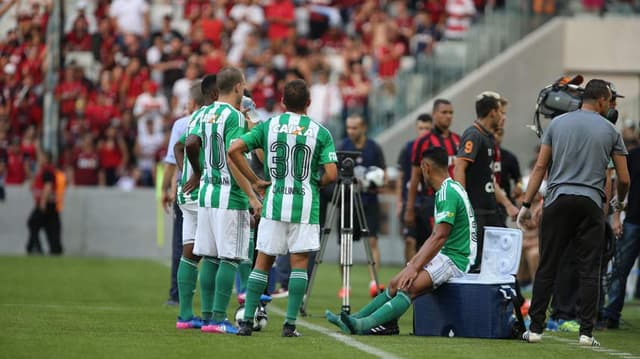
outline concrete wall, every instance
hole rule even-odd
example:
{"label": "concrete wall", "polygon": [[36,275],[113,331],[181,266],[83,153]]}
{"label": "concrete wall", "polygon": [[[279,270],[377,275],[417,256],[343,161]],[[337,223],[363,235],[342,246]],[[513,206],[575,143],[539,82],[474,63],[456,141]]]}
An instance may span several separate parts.
{"label": "concrete wall", "polygon": [[[171,239],[171,218],[167,215],[163,216],[164,238],[158,243],[156,236],[157,232],[156,217],[155,193],[151,190],[140,189],[133,192],[124,192],[114,189],[70,188],[67,192],[65,200],[65,208],[62,215],[63,231],[63,244],[66,254],[85,256],[101,256],[169,258]],[[24,254],[28,235],[26,221],[33,208],[33,199],[27,187],[7,187],[7,201],[0,204],[0,254]],[[42,243],[46,242],[42,233]]]}
{"label": "concrete wall", "polygon": [[[563,19],[555,19],[525,38],[490,62],[484,65],[433,98],[446,98],[452,101],[454,108],[453,130],[460,134],[476,119],[474,104],[476,95],[485,90],[495,90],[509,99],[508,118],[506,125],[505,147],[515,152],[521,160],[521,166],[525,166],[533,156],[533,149],[540,141],[527,126],[531,123],[538,91],[564,73],[564,64],[562,56],[565,38],[557,35],[563,33],[565,26]],[[419,113],[431,113],[432,101],[429,101],[377,138],[384,150],[386,159],[396,159],[402,145],[415,137],[414,122]]]}
{"label": "concrete wall", "polygon": [[[142,257],[169,260],[171,251],[172,217],[166,214],[162,216],[162,225],[164,229],[163,243],[158,243],[155,192],[147,189],[137,189],[133,192],[125,192],[115,189],[70,188],[67,192],[62,219],[63,225],[63,244],[66,255],[118,257]],[[7,192],[7,200],[0,203],[0,255],[24,254],[28,235],[26,221],[33,208],[33,200],[27,187],[8,187]],[[404,260],[403,255],[404,244],[400,239],[399,223],[394,215],[395,201],[392,196],[383,196],[382,201],[382,209],[384,214],[381,224],[381,233],[379,240],[382,255],[381,262],[388,264],[399,264]],[[338,261],[339,255],[335,228],[327,240],[327,246],[324,258],[326,262],[334,263]],[[366,256],[362,243],[355,243],[354,248],[354,261],[361,263],[366,262]],[[42,243],[46,242],[42,233]]]}

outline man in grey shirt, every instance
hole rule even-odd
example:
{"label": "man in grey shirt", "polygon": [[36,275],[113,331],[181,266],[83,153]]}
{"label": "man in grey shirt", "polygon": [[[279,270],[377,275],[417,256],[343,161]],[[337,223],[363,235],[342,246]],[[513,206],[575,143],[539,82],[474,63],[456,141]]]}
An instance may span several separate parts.
{"label": "man in grey shirt", "polygon": [[540,234],[540,264],[535,277],[532,301],[529,313],[531,320],[530,328],[523,336],[524,341],[541,342],[546,312],[553,290],[556,275],[566,249],[573,250],[578,260],[580,309],[578,315],[580,323],[579,345],[599,346],[592,333],[596,315],[599,285],[600,259],[604,242],[605,221],[603,210],[605,195],[604,189],[609,158],[613,159],[618,179],[618,202],[623,203],[630,182],[626,159],[627,152],[620,135],[611,123],[604,118],[609,108],[609,101],[612,95],[608,82],[594,78],[585,86],[582,109],[556,117],[551,123],[543,137],[541,149],[528,186],[518,218],[518,223],[521,227],[531,219],[530,205],[548,169],[547,193],[545,197]]}

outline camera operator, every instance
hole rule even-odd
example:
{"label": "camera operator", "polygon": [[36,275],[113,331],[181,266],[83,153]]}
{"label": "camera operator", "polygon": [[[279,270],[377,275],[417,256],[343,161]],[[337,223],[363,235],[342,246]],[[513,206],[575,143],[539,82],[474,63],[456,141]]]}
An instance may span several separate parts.
{"label": "camera operator", "polygon": [[[618,203],[622,203],[629,187],[629,177],[626,160],[627,152],[622,141],[622,137],[605,117],[609,109],[609,102],[612,94],[607,81],[596,79],[589,81],[584,90],[581,109],[556,117],[545,132],[536,164],[532,173],[518,218],[518,223],[521,227],[531,219],[531,202],[548,169],[548,181],[540,232],[540,263],[534,283],[532,303],[529,312],[531,323],[529,330],[523,334],[522,340],[540,343],[547,309],[553,289],[556,275],[566,249],[573,250],[578,260],[578,270],[580,278],[579,299],[581,304],[579,309],[580,329],[579,345],[597,346],[601,345],[592,336],[598,298],[600,267],[605,226],[603,209],[605,198],[605,179],[608,160],[613,159],[618,179]],[[616,211],[621,206],[615,204]]]}
{"label": "camera operator", "polygon": [[[343,140],[339,148],[340,151],[357,151],[362,152],[356,160],[354,172],[357,178],[360,169],[367,169],[371,167],[385,168],[385,162],[383,153],[380,146],[366,135],[367,126],[363,118],[357,115],[353,115],[347,118],[346,123],[347,138]],[[365,218],[369,231],[369,241],[372,253],[376,271],[378,270],[380,259],[380,253],[377,241],[377,234],[379,229],[380,219],[380,213],[378,195],[378,186],[371,186],[367,189],[362,191],[361,195],[362,203],[365,209]],[[369,290],[372,297],[378,294],[379,288],[376,287],[372,272],[371,274],[371,281]],[[353,230],[353,240],[356,241],[360,239],[360,228],[356,220]],[[343,291],[348,289],[342,288],[339,294],[342,298]]]}

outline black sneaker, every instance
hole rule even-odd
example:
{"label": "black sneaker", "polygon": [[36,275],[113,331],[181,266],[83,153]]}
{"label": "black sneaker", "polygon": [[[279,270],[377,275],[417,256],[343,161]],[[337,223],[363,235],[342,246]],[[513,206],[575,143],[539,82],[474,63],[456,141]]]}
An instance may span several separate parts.
{"label": "black sneaker", "polygon": [[252,335],[253,327],[253,323],[250,321],[248,321],[241,320],[237,323],[239,324],[239,328],[237,334],[239,336],[250,336]]}
{"label": "black sneaker", "polygon": [[284,323],[282,331],[282,336],[285,337],[298,337],[303,336],[296,330],[296,326],[291,324],[285,323]]}
{"label": "black sneaker", "polygon": [[397,320],[393,320],[386,323],[382,324],[370,329],[367,335],[399,335],[400,332]]}

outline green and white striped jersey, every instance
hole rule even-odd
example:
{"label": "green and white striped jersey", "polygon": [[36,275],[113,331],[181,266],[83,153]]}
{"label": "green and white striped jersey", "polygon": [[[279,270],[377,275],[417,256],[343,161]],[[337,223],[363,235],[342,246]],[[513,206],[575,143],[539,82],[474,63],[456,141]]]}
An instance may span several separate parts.
{"label": "green and white striped jersey", "polygon": [[200,207],[244,210],[249,208],[248,197],[240,188],[230,172],[227,162],[227,152],[230,144],[248,130],[248,123],[242,113],[229,104],[222,102],[217,102],[207,107],[201,115],[198,128],[194,128],[189,134],[199,136],[202,141],[204,153],[204,169],[200,184],[200,191],[198,197]]}
{"label": "green and white striped jersey", "polygon": [[[198,203],[198,198],[199,188],[197,188],[187,195],[182,191],[183,184],[185,184],[191,176],[193,172],[193,170],[186,156],[186,147],[183,151],[185,151],[181,178],[177,187],[177,202],[181,205]],[[207,106],[203,106],[192,114],[186,131],[180,139],[179,142],[185,144],[187,136],[197,128],[200,126],[200,120],[204,113],[206,113]],[[204,152],[201,148],[199,161],[201,170],[204,168]]]}
{"label": "green and white striped jersey", "polygon": [[264,151],[264,166],[266,179],[271,181],[271,185],[266,189],[262,212],[262,217],[285,222],[319,224],[319,184],[320,176],[319,171],[322,165],[333,162],[337,162],[334,143],[330,133],[326,128],[306,116],[287,112],[259,124],[247,134],[241,137],[250,150],[260,148]]}

